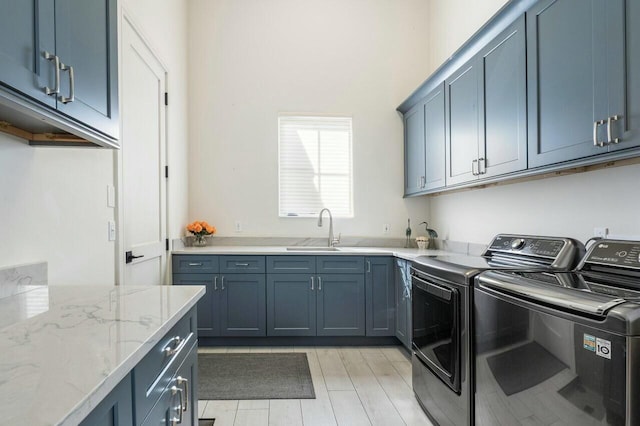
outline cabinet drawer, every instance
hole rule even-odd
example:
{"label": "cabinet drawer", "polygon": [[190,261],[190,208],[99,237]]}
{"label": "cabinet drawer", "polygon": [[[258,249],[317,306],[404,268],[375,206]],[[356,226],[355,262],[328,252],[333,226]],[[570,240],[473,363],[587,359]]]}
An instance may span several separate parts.
{"label": "cabinet drawer", "polygon": [[197,256],[193,255],[173,255],[172,261],[173,273],[216,273],[219,271],[218,256],[210,255],[201,255]]}
{"label": "cabinet drawer", "polygon": [[364,273],[364,258],[359,256],[316,256],[317,266],[316,273]]}
{"label": "cabinet drawer", "polygon": [[315,256],[271,256],[267,257],[267,273],[315,273],[316,269]]}
{"label": "cabinet drawer", "polygon": [[265,273],[265,256],[220,256],[220,273]]}
{"label": "cabinet drawer", "polygon": [[[162,381],[164,387],[158,390],[158,394],[157,401],[151,410],[142,414],[146,419],[139,418],[136,423],[145,426],[167,426],[167,418],[182,418],[185,425],[197,425],[197,395],[193,392],[197,390],[197,385],[194,380],[197,376],[195,371],[197,367],[197,341],[182,350],[182,356],[179,362],[173,363],[166,380]],[[186,383],[179,380],[178,377],[187,379]],[[171,388],[175,387],[181,391],[175,391]],[[184,409],[181,417],[180,410]]]}
{"label": "cabinet drawer", "polygon": [[[140,424],[154,405],[170,381],[178,367],[182,362],[192,346],[197,340],[197,335],[195,327],[195,311],[192,310],[183,318],[166,334],[134,369],[133,381],[134,385],[134,395],[136,403],[136,424]],[[167,355],[167,348],[171,349],[171,353]],[[176,336],[180,338],[180,342],[175,341]]]}

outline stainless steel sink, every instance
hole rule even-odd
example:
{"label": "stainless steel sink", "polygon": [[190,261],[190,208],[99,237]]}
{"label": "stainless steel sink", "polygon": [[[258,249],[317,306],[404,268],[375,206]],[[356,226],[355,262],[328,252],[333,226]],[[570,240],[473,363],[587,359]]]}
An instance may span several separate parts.
{"label": "stainless steel sink", "polygon": [[322,252],[335,251],[339,251],[339,248],[333,247],[317,247],[302,246],[298,247],[287,247],[286,250],[289,251],[295,251],[314,252]]}

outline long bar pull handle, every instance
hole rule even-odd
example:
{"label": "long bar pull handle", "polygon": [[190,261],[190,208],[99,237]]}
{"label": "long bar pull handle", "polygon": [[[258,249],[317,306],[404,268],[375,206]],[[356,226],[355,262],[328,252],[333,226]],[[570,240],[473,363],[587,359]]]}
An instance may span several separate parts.
{"label": "long bar pull handle", "polygon": [[59,98],[62,103],[65,104],[73,102],[75,99],[75,84],[74,71],[72,66],[68,66],[62,63],[61,63],[59,68],[63,71],[68,71],[69,75],[69,85],[70,83],[69,92],[69,97],[61,96]]}
{"label": "long bar pull handle", "polygon": [[225,290],[224,281],[224,276],[222,276],[221,279],[221,290]]}
{"label": "long bar pull handle", "polygon": [[235,266],[242,267],[248,267],[249,265],[249,263],[235,263]]}
{"label": "long bar pull handle", "polygon": [[478,160],[476,159],[472,161],[472,175],[477,176],[480,174],[476,171],[478,169],[477,164],[478,166]]}
{"label": "long bar pull handle", "polygon": [[188,411],[189,396],[188,385],[189,380],[180,376],[176,378],[178,385],[182,385],[184,390],[184,402],[182,405],[183,411]]}
{"label": "long bar pull handle", "polygon": [[369,273],[371,272],[371,264],[369,260],[367,260],[367,267],[366,272]]}
{"label": "long bar pull handle", "polygon": [[620,142],[620,138],[613,138],[612,135],[612,123],[620,119],[620,116],[616,115],[615,115],[611,117],[608,117],[607,124],[607,135],[608,139],[607,143],[616,143],[616,144]]}
{"label": "long bar pull handle", "polygon": [[200,263],[188,263],[188,266],[203,266],[203,263],[199,262]]}
{"label": "long bar pull handle", "polygon": [[478,163],[479,166],[479,170],[478,174],[481,175],[486,174],[486,159],[484,158],[479,158]]}
{"label": "long bar pull handle", "polygon": [[322,289],[322,282],[321,277],[318,277],[318,290],[321,291]]}
{"label": "long bar pull handle", "polygon": [[175,386],[174,385],[171,389],[172,395],[174,395],[180,393],[179,399],[180,397],[180,402],[179,404],[175,409],[179,414],[178,418],[174,417],[170,419],[172,426],[182,423],[183,419],[183,412],[182,399],[183,401],[182,389],[179,388]]}
{"label": "long bar pull handle", "polygon": [[214,278],[214,291],[217,291],[218,289],[217,284],[218,278],[216,275]]}
{"label": "long bar pull handle", "polygon": [[314,278],[312,275],[310,278],[311,285],[311,289],[313,292],[314,288]]}
{"label": "long bar pull handle", "polygon": [[598,121],[594,121],[593,130],[593,140],[594,146],[604,147],[605,146],[605,142],[603,141],[599,141],[598,138],[598,130],[599,126],[605,124],[605,120],[596,120]]}
{"label": "long bar pull handle", "polygon": [[45,93],[50,96],[58,94],[60,90],[60,61],[58,56],[45,51],[44,54],[45,59],[49,61],[54,61],[55,71],[55,85],[53,89],[52,89],[45,85]]}

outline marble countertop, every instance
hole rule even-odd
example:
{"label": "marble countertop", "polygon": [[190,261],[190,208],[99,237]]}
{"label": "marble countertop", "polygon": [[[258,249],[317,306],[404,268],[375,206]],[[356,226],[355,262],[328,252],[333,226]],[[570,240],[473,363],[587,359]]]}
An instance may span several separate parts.
{"label": "marble countertop", "polygon": [[340,247],[335,251],[309,251],[307,246],[298,246],[303,250],[287,250],[287,247],[279,246],[207,246],[203,247],[187,247],[173,251],[174,254],[187,254],[240,255],[310,255],[314,256],[321,255],[352,255],[375,256],[393,256],[409,260],[413,260],[419,256],[433,256],[437,255],[452,254],[448,251],[425,249],[386,247]]}
{"label": "marble countertop", "polygon": [[21,293],[0,300],[0,419],[2,424],[28,425],[76,425],[116,386],[188,310],[192,308],[204,293],[204,287],[191,286],[107,287],[86,285],[82,286],[34,286]]}

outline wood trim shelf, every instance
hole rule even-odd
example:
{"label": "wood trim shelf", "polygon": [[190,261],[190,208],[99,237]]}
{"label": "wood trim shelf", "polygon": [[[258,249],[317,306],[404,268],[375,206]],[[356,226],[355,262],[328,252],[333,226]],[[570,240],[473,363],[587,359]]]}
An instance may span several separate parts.
{"label": "wood trim shelf", "polygon": [[31,146],[84,146],[99,147],[96,144],[80,137],[67,133],[32,133],[14,126],[10,123],[5,121],[0,121],[0,132],[21,138],[27,140]]}

